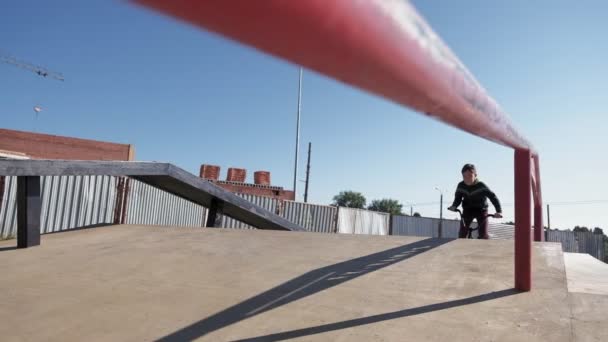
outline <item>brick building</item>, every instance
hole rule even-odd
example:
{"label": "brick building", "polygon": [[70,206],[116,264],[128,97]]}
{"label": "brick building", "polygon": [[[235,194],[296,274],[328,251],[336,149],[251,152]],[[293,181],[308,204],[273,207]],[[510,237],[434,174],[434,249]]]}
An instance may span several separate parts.
{"label": "brick building", "polygon": [[24,158],[37,159],[56,159],[79,160],[117,160],[126,161],[134,159],[134,147],[130,145],[76,138],[44,134],[4,129],[0,129],[0,149],[5,157],[20,156]]}
{"label": "brick building", "polygon": [[[131,145],[52,135],[20,131],[4,129],[0,129],[0,159],[51,159],[74,160],[112,160],[127,161],[134,160],[134,147]],[[128,179],[119,178],[117,186],[118,194],[115,207],[114,223],[125,223],[125,216],[126,210],[121,210],[127,203],[123,200],[128,195]],[[6,176],[0,175],[0,209],[5,196]]]}
{"label": "brick building", "polygon": [[271,185],[271,174],[267,171],[258,171],[254,172],[254,183],[246,183],[247,170],[238,168],[229,168],[227,174],[226,180],[219,180],[220,174],[220,166],[212,165],[202,164],[200,170],[200,177],[208,180],[225,189],[234,193],[249,194],[259,196],[270,197],[285,200],[295,200],[294,191],[286,190],[282,187]]}

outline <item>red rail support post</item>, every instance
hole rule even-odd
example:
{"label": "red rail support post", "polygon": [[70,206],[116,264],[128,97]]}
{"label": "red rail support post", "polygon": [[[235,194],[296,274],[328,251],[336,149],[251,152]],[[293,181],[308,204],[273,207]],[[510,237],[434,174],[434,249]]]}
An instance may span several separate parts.
{"label": "red rail support post", "polygon": [[531,183],[532,179],[531,174],[531,154],[529,150],[516,149],[515,152],[515,233],[515,288],[522,291],[531,291],[531,249],[532,245],[531,226]]}

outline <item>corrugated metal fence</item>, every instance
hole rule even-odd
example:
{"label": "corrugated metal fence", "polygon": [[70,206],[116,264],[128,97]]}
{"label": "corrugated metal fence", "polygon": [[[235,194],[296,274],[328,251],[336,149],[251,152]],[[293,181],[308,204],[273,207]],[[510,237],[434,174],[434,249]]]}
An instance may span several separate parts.
{"label": "corrugated metal fence", "polygon": [[[239,196],[263,208],[276,214],[279,200],[267,197],[257,196],[246,194],[236,194]],[[224,215],[222,215],[221,223],[221,227],[225,228],[248,229],[255,229],[255,227],[246,224],[242,222]]]}
{"label": "corrugated metal fence", "polygon": [[[310,204],[301,202],[287,201],[266,197],[244,194],[236,194],[239,196],[259,206],[283,217],[292,222],[300,225],[310,231],[317,232],[334,233],[336,230],[336,223],[337,207]],[[230,217],[222,216],[221,226],[224,228],[249,229],[256,229],[251,226]]]}
{"label": "corrugated metal fence", "polygon": [[338,209],[338,225],[337,232],[345,234],[357,234],[380,235],[389,235],[390,214],[366,210],[350,208],[340,207]]}
{"label": "corrugated metal fence", "polygon": [[[398,235],[421,236],[428,237],[438,237],[439,218],[434,218],[420,217],[393,215],[391,219],[392,229],[392,235]],[[513,239],[514,235],[514,226],[494,223],[489,223],[488,228],[488,233],[491,239]],[[451,220],[443,219],[442,236],[445,238],[457,238],[460,225],[460,220]],[[475,221],[471,227],[476,227]],[[476,231],[472,235],[476,238]]]}
{"label": "corrugated metal fence", "polygon": [[16,237],[16,199],[16,193],[17,177],[8,177],[0,176],[0,177],[4,178],[2,190],[0,197],[2,200],[0,204],[0,238]]}
{"label": "corrugated metal fence", "polygon": [[279,214],[286,219],[303,227],[312,232],[335,233],[337,230],[337,217],[338,207],[309,204],[301,202],[287,201],[283,201]]}
{"label": "corrugated metal fence", "polygon": [[505,224],[494,223],[490,223],[488,227],[488,233],[491,239],[514,239],[514,226]]}
{"label": "corrugated metal fence", "polygon": [[130,179],[128,184],[128,191],[126,211],[126,224],[173,226],[205,227],[207,208],[157,188],[136,180]]}
{"label": "corrugated metal fence", "polygon": [[[427,237],[438,237],[438,229],[440,220],[436,218],[432,218],[408,216],[393,215],[391,219],[392,231],[392,235],[422,236]],[[460,220],[450,220],[444,219],[442,226],[442,237],[447,238],[457,238],[460,225]]]}
{"label": "corrugated metal fence", "polygon": [[[100,224],[124,223],[133,224],[204,227],[206,221],[207,209],[199,205],[133,179],[107,176],[46,176],[41,178],[42,209],[41,216],[41,234]],[[264,197],[240,194],[240,196],[313,232],[387,235],[389,231],[389,219],[393,235],[403,235],[437,237],[439,219],[431,218],[391,215],[366,210],[310,204],[301,202],[285,201]],[[587,253],[601,260],[604,258],[603,236],[592,233],[550,230],[547,234],[547,241],[561,243],[565,252]],[[17,177],[4,177],[4,181],[0,189],[2,193],[0,207],[0,238],[14,237],[16,233],[16,197]],[[509,225],[489,223],[489,236],[494,239],[513,239],[514,227]],[[459,220],[443,220],[443,236],[449,238],[458,237]],[[225,215],[222,219],[222,226],[228,228],[252,229],[252,227]],[[126,197],[125,206],[121,205],[122,196]]]}
{"label": "corrugated metal fence", "polygon": [[583,253],[587,253],[600,260],[604,260],[604,250],[603,235],[595,234],[591,232],[574,232],[570,231],[548,230],[546,236],[546,240],[550,242],[560,242],[562,245],[563,252]]}
{"label": "corrugated metal fence", "polygon": [[[41,233],[46,233],[99,224],[112,224],[116,200],[116,178],[108,176],[46,176],[41,178],[41,193],[42,197],[41,212]],[[6,177],[3,200],[0,209],[0,223],[1,237],[6,238],[16,235],[16,199],[17,177]]]}

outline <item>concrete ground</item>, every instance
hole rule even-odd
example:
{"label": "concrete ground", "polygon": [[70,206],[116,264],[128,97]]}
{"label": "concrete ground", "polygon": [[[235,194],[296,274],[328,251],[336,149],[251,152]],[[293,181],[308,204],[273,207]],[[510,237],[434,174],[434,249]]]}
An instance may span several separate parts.
{"label": "concrete ground", "polygon": [[573,297],[568,293],[563,257],[559,244],[545,243],[534,246],[534,290],[526,294],[513,291],[513,241],[444,240],[409,237],[361,236],[265,231],[118,226],[44,235],[41,246],[28,249],[13,249],[14,241],[0,241],[0,341],[134,341],[151,340],[178,341],[198,339],[212,341],[276,341],[290,339],[312,341],[592,341],[602,337],[608,326],[608,306],[599,306],[596,298]]}
{"label": "concrete ground", "polygon": [[582,253],[564,253],[565,268],[566,270],[570,304],[573,311],[573,332],[576,337],[580,337],[579,340],[590,341],[608,341],[608,265],[602,262],[588,254]]}

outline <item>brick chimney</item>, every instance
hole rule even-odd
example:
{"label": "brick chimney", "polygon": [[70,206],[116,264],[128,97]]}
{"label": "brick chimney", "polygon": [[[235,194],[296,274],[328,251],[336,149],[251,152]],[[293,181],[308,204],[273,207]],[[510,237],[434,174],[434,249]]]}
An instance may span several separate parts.
{"label": "brick chimney", "polygon": [[270,172],[266,171],[258,171],[254,172],[254,180],[255,184],[260,185],[269,185],[271,184],[270,177]]}
{"label": "brick chimney", "polygon": [[238,182],[244,183],[246,178],[246,169],[234,168],[229,168],[228,171],[227,177],[227,181]]}
{"label": "brick chimney", "polygon": [[220,171],[220,167],[215,165],[210,165],[202,164],[200,170],[200,178],[217,181],[219,178]]}

